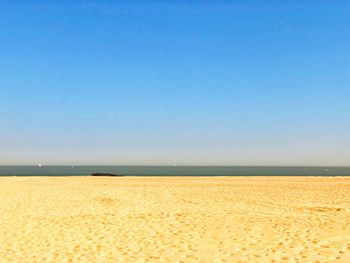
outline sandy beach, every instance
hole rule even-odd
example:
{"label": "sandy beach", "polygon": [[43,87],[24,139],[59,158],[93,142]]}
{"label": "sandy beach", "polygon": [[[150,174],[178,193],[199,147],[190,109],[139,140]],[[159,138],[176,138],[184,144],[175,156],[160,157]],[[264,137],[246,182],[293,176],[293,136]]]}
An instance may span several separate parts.
{"label": "sandy beach", "polygon": [[118,178],[106,177],[0,177],[0,262],[285,262],[350,262],[350,178],[314,177],[124,177]]}

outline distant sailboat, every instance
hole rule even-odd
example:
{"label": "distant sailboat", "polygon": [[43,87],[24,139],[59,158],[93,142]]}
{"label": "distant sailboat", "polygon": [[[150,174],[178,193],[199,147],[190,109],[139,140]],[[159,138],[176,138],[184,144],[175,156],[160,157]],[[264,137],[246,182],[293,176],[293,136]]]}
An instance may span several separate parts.
{"label": "distant sailboat", "polygon": [[40,164],[39,162],[38,167],[41,168],[42,166],[41,162]]}

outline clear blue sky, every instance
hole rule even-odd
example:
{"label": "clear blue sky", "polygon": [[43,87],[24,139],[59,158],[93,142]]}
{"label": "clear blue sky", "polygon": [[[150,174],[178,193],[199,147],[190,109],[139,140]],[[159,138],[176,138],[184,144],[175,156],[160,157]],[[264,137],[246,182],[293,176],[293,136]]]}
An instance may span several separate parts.
{"label": "clear blue sky", "polygon": [[350,165],[350,1],[73,1],[0,1],[0,164],[175,164],[201,164],[326,165]]}

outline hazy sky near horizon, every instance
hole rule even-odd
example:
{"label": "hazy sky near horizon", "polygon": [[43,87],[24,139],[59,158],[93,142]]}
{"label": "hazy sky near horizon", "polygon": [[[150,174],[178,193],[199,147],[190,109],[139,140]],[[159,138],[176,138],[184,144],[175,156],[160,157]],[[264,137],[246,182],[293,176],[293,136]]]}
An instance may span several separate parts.
{"label": "hazy sky near horizon", "polygon": [[304,165],[350,165],[350,1],[73,1],[0,1],[0,164],[147,164]]}

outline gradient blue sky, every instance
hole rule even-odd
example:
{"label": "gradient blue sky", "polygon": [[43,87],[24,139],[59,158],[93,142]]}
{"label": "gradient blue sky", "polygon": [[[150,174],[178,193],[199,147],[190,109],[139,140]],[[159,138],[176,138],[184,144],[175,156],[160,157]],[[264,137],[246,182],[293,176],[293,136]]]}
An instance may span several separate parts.
{"label": "gradient blue sky", "polygon": [[80,1],[0,1],[0,164],[169,164],[282,165],[350,165],[350,1]]}

